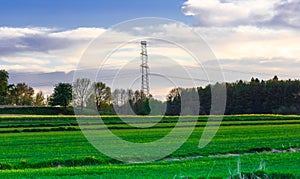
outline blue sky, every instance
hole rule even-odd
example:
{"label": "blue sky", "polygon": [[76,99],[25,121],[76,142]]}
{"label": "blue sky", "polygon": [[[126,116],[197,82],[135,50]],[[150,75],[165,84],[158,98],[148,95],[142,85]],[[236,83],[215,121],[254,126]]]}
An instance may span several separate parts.
{"label": "blue sky", "polygon": [[143,17],[162,17],[174,19],[188,23],[192,19],[184,15],[181,11],[181,7],[185,0],[85,0],[9,0],[0,0],[0,26],[21,27],[31,26],[40,27],[76,28],[77,27],[107,27],[126,20]]}

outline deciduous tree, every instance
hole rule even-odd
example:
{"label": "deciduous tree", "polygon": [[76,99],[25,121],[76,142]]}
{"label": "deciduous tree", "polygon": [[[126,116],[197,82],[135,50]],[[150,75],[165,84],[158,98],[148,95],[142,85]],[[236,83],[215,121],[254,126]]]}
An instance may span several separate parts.
{"label": "deciduous tree", "polygon": [[25,105],[29,105],[29,106],[33,104],[33,98],[34,92],[33,88],[28,86],[27,84],[23,83],[18,83],[15,88],[16,101],[16,105],[20,105],[24,106]]}
{"label": "deciduous tree", "polygon": [[110,109],[110,105],[112,98],[111,89],[105,84],[101,82],[98,82],[93,84],[93,90],[95,103],[98,110],[99,111],[111,110]]}
{"label": "deciduous tree", "polygon": [[5,103],[5,98],[7,94],[8,80],[9,76],[8,72],[7,72],[4,70],[0,70],[0,105],[4,105]]}
{"label": "deciduous tree", "polygon": [[39,91],[35,96],[33,104],[35,105],[33,106],[45,106],[45,98],[42,91]]}
{"label": "deciduous tree", "polygon": [[78,78],[80,79],[76,79],[76,80],[73,84],[73,96],[74,102],[75,104],[80,106],[81,110],[83,110],[83,108],[86,104],[87,100],[91,94],[92,90],[91,85],[91,81],[87,78]]}

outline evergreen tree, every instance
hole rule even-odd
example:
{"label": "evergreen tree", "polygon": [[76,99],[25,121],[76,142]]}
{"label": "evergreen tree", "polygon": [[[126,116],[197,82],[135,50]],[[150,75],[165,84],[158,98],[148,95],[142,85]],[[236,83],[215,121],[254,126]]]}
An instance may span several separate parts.
{"label": "evergreen tree", "polygon": [[50,104],[51,106],[55,106],[57,105],[65,107],[69,105],[72,99],[72,85],[68,83],[59,83],[59,84],[55,86],[54,91],[50,98]]}

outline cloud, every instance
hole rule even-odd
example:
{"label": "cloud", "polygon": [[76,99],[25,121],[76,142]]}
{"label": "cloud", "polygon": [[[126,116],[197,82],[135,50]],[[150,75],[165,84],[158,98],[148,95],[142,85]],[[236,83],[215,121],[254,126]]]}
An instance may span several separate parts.
{"label": "cloud", "polygon": [[13,64],[16,63],[22,63],[23,65],[26,64],[32,64],[41,65],[45,65],[50,63],[49,60],[39,60],[31,57],[27,57],[25,56],[21,58],[10,56],[8,57],[7,57],[0,59],[1,63]]}
{"label": "cloud", "polygon": [[300,48],[298,44],[300,40],[299,30],[300,24],[300,0],[245,0],[241,1],[237,0],[188,0],[182,5],[182,10],[185,15],[194,17],[196,21],[194,29],[209,45],[217,57],[224,68],[228,69],[225,73],[226,79],[248,79],[251,75],[263,78],[269,78],[273,75],[278,74],[285,77],[299,77],[297,70],[300,60]]}
{"label": "cloud", "polygon": [[261,58],[281,58],[300,59],[300,46],[297,44],[300,40],[299,34],[297,30],[287,29],[269,29],[261,28],[250,26],[241,26],[237,27],[212,28],[214,27],[206,28],[195,28],[196,30],[210,46],[216,55],[220,59],[253,59],[253,60]]}
{"label": "cloud", "polygon": [[18,28],[0,27],[1,38],[0,43],[0,54],[1,56],[6,55],[14,55],[15,53],[31,51],[29,52],[46,52],[51,49],[56,49],[61,48],[66,44],[64,43],[63,43],[62,39],[54,39],[49,37],[48,34],[52,32],[54,29],[53,30],[44,28]]}
{"label": "cloud", "polygon": [[270,79],[276,75],[281,79],[299,79],[300,77],[298,73],[298,68],[300,64],[299,60],[285,58],[261,58],[253,60],[254,59],[242,59],[236,60],[228,59],[230,60],[222,59],[221,58],[220,63],[223,68],[223,71],[226,81],[235,81],[239,79],[246,80],[250,80],[251,77],[256,77],[260,79]]}
{"label": "cloud", "polygon": [[[237,26],[216,27],[208,26],[202,27],[198,26],[193,28],[211,48],[217,58],[221,60],[221,65],[227,70],[226,75],[227,79],[250,79],[249,76],[266,73],[271,74],[283,74],[293,76],[297,73],[300,57],[300,47],[298,44],[300,37],[297,29],[291,28],[277,28],[239,25]],[[2,26],[3,38],[0,38],[0,68],[15,71],[35,71],[50,72],[59,71],[68,72],[74,70],[82,55],[90,44],[91,41],[99,35],[108,32],[104,28],[80,28],[67,30],[43,28],[6,28]],[[162,40],[149,39],[148,42],[149,62],[151,71],[160,70],[163,72],[174,72],[173,76],[177,76],[182,72],[176,68],[172,71],[167,68],[171,66],[167,59],[181,66],[188,67],[197,67],[198,71],[192,71],[195,78],[206,78],[204,73],[199,71],[202,70],[201,64],[196,64],[186,49],[181,48],[181,44],[188,44],[192,46],[196,44],[194,36],[186,32],[182,26],[175,23],[170,23],[151,26],[151,25],[124,31],[110,32],[108,36],[101,38],[100,46],[95,46],[94,51],[90,54],[95,62],[81,67],[92,68],[99,68],[98,53],[109,50],[113,47],[117,46],[125,39],[134,39],[118,49],[112,54],[104,66],[104,68],[113,69],[120,69],[126,66],[127,70],[131,67],[129,63],[137,70],[137,74],[139,74],[140,37],[151,37],[152,34],[159,34]],[[232,72],[235,71],[249,71],[245,77],[241,76],[240,73]],[[167,37],[179,43],[177,44],[167,41],[162,41]],[[132,60],[137,60],[137,63],[131,63]],[[204,51],[201,47],[196,46],[200,50]],[[207,62],[201,61],[202,65]],[[5,49],[12,49],[6,52]],[[112,76],[110,73],[105,76]],[[257,77],[266,77],[262,75]],[[211,65],[213,69],[215,65]]]}
{"label": "cloud", "polygon": [[299,28],[300,26],[299,9],[300,11],[300,0],[234,0],[188,0],[183,4],[182,9],[183,13],[186,15],[195,17],[198,26],[215,26],[219,27],[230,26],[230,27],[243,25],[250,26],[270,27],[268,26],[276,27],[290,27]]}
{"label": "cloud", "polygon": [[298,0],[287,0],[283,1],[275,7],[275,11],[277,12],[273,19],[272,18],[271,24],[277,25],[279,24],[283,26],[295,28],[300,28],[300,18],[299,14],[300,10],[300,1]]}
{"label": "cloud", "polygon": [[103,28],[97,28],[89,27],[91,28],[80,27],[80,28],[63,31],[51,33],[50,36],[55,38],[59,38],[76,39],[82,40],[84,39],[89,40],[94,38],[98,36],[104,32],[107,31]]}
{"label": "cloud", "polygon": [[66,30],[52,28],[34,27],[19,28],[7,27],[0,27],[0,68],[4,68],[12,70],[15,69],[30,71],[30,70],[47,71],[55,71],[60,70],[67,71],[75,68],[83,52],[92,40],[105,31],[105,28],[81,28]]}
{"label": "cloud", "polygon": [[300,37],[297,30],[289,29],[261,28],[250,26],[241,26],[237,27],[210,27],[196,28],[196,30],[210,46],[216,56],[220,61],[223,68],[227,70],[225,74],[226,80],[234,81],[238,79],[249,80],[253,76],[264,79],[268,79],[277,74],[278,75],[283,78],[300,78],[298,71],[300,59],[300,47],[298,44]]}
{"label": "cloud", "polygon": [[[151,76],[151,91],[157,95],[165,95],[173,83],[167,83],[169,78],[181,86],[191,86],[188,74],[183,74],[186,69],[194,78],[208,80],[206,72],[213,75],[216,70],[216,62],[209,61],[210,59],[203,60],[200,64],[195,63],[188,50],[181,47],[183,43],[205,52],[200,46],[195,46],[198,42],[191,33],[187,33],[184,27],[175,23],[170,23],[153,26],[149,25],[138,29],[109,32],[107,36],[101,38],[99,42],[92,50],[90,57],[94,59],[95,63],[88,63],[87,69],[81,73],[91,76],[98,73],[99,52],[103,53],[115,47],[119,47],[109,58],[104,65],[105,71],[100,79],[110,86],[127,88],[135,78],[135,89],[140,88],[139,78],[140,72],[140,38],[150,37],[155,34],[162,38],[148,40],[148,47],[150,72],[166,75],[166,79]],[[109,31],[102,28],[80,28],[67,30],[43,28],[15,28],[1,27],[0,44],[0,69],[3,68],[11,71],[11,82],[25,81],[34,87],[45,87],[52,88],[55,83],[64,80],[71,83],[77,63],[91,42],[98,36]],[[249,80],[252,76],[265,79],[272,78],[276,73],[281,78],[295,77],[298,73],[298,69],[300,62],[300,48],[298,44],[300,37],[297,28],[268,28],[250,25],[220,27],[210,26],[197,26],[193,28],[211,48],[223,67],[226,81],[234,81],[238,79]],[[14,72],[41,72],[36,77],[17,74]],[[115,72],[121,68],[120,79],[112,85]],[[42,74],[56,71],[66,72],[61,74],[51,74],[51,78]],[[207,85],[206,81],[198,80],[196,85]],[[132,40],[122,46],[118,46],[122,41],[128,39]],[[174,41],[164,41],[165,37]],[[202,64],[208,69],[202,69]]]}
{"label": "cloud", "polygon": [[16,53],[27,52],[34,52],[49,53],[52,51],[61,50],[75,47],[79,46],[83,46],[89,43],[93,39],[105,31],[105,29],[99,28],[82,28],[74,29],[70,30],[60,31],[56,29],[42,28],[20,28],[0,27],[0,55],[15,55]]}

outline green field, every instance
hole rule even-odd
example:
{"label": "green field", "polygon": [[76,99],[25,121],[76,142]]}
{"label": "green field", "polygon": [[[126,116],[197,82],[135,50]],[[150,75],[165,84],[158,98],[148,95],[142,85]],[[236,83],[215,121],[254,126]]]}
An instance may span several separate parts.
{"label": "green field", "polygon": [[[300,116],[260,115],[241,115],[237,116],[225,116],[215,138],[203,149],[198,148],[199,141],[207,121],[207,116],[199,116],[196,126],[188,140],[177,151],[162,159],[151,163],[127,164],[108,157],[102,154],[89,143],[80,130],[75,117],[69,116],[0,116],[0,139],[1,143],[0,156],[0,178],[25,177],[63,177],[68,178],[72,177],[117,178],[200,178],[215,177],[219,178],[238,177],[245,175],[258,176],[266,174],[274,178],[283,177],[289,178],[300,177]],[[99,134],[106,126],[116,135],[125,140],[137,143],[142,143],[154,141],[165,136],[177,125],[178,129],[178,136],[185,134],[192,126],[192,117],[185,117],[183,121],[177,124],[178,117],[164,117],[155,126],[148,128],[138,128],[124,123],[117,116],[107,116],[103,117],[104,124],[96,117],[83,116],[81,120],[81,127],[92,133]],[[139,117],[127,116],[128,120],[141,120],[140,127],[147,126],[147,122],[156,121],[157,116],[147,117]],[[170,144],[166,143],[166,148]]]}

